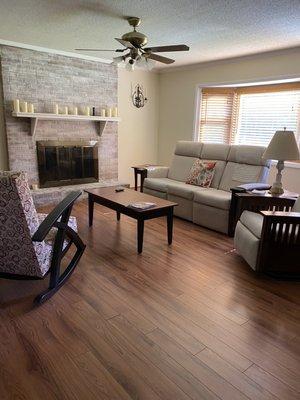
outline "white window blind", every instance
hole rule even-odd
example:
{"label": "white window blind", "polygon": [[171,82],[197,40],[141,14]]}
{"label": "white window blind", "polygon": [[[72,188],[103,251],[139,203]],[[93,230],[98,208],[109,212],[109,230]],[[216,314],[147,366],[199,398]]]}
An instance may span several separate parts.
{"label": "white window blind", "polygon": [[202,93],[200,117],[200,140],[204,142],[221,143],[225,143],[230,141],[231,124],[233,111],[234,99],[234,95],[233,91],[230,92],[212,93],[204,91]]}
{"label": "white window blind", "polygon": [[295,132],[297,139],[300,140],[300,84],[295,84],[277,85],[256,87],[234,88],[208,88],[202,90],[200,113],[199,140],[205,142],[259,145],[267,146],[276,130],[280,130],[284,127]]}
{"label": "white window blind", "polygon": [[284,91],[282,92],[246,94],[240,94],[240,100],[238,122],[236,132],[234,139],[234,144],[241,144],[260,145],[267,146],[276,130],[282,130],[284,127],[297,133],[299,120],[300,95],[300,91]]}

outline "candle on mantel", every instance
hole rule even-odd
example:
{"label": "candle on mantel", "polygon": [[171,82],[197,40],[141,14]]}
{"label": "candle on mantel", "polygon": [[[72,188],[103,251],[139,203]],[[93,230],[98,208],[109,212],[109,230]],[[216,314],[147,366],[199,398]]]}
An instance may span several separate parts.
{"label": "candle on mantel", "polygon": [[20,103],[19,99],[15,99],[14,101],[13,99],[13,108],[14,112],[20,112]]}
{"label": "candle on mantel", "polygon": [[74,107],[73,111],[74,113],[74,115],[78,115],[78,107]]}
{"label": "candle on mantel", "polygon": [[106,115],[106,110],[105,109],[101,109],[101,115],[100,113],[101,117],[105,117]]}
{"label": "candle on mantel", "polygon": [[58,104],[55,104],[54,109],[54,114],[58,115],[59,113],[59,108]]}
{"label": "candle on mantel", "polygon": [[118,115],[118,108],[116,107],[115,106],[112,110],[112,117],[117,117]]}
{"label": "candle on mantel", "polygon": [[112,115],[112,109],[111,108],[107,108],[106,113],[106,117],[111,117]]}
{"label": "candle on mantel", "polygon": [[66,105],[64,108],[64,114],[67,115],[68,115],[68,108]]}
{"label": "candle on mantel", "polygon": [[28,107],[27,102],[24,101],[20,103],[20,108],[22,113],[23,112],[27,113],[28,111]]}
{"label": "candle on mantel", "polygon": [[85,114],[86,116],[90,116],[90,107],[86,106],[88,107],[85,107]]}
{"label": "candle on mantel", "polygon": [[34,112],[34,105],[31,103],[29,103],[28,106],[28,112],[33,114]]}

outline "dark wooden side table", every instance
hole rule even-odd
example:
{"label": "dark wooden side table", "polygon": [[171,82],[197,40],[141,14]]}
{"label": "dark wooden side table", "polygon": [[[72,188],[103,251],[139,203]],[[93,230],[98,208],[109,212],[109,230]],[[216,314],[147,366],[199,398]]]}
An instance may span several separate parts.
{"label": "dark wooden side table", "polygon": [[229,236],[234,236],[235,227],[243,211],[247,210],[255,212],[272,210],[270,211],[290,211],[299,195],[298,193],[292,192],[286,190],[283,194],[279,196],[275,196],[271,195],[268,191],[261,191],[261,193],[258,191],[247,191],[233,194],[234,198],[234,215],[232,215],[231,228],[229,232]]}
{"label": "dark wooden side table", "polygon": [[133,166],[132,167],[134,170],[135,189],[136,192],[138,189],[138,175],[140,175],[140,192],[143,192],[143,188],[144,180],[147,176],[147,168],[152,166],[152,167],[157,165],[151,164],[145,164],[141,165]]}

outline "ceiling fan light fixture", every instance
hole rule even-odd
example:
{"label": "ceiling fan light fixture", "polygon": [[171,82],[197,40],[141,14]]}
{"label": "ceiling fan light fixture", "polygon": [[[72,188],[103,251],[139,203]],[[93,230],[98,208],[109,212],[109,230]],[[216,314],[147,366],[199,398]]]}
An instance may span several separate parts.
{"label": "ceiling fan light fixture", "polygon": [[127,62],[129,63],[126,63],[125,69],[130,72],[134,71],[135,67],[135,61],[132,59],[131,59]]}
{"label": "ceiling fan light fixture", "polygon": [[[146,35],[136,30],[136,27],[140,25],[141,19],[137,17],[126,17],[128,23],[134,28],[133,31],[123,34],[121,38],[115,38],[124,48],[114,50],[115,52],[122,53],[129,51],[121,57],[115,57],[112,64],[116,65],[122,62],[126,63],[126,68],[131,71],[134,69],[135,64],[150,70],[154,67],[155,63],[153,61],[165,64],[171,64],[175,62],[175,60],[155,53],[179,51],[188,51],[189,47],[183,44],[145,47],[148,41],[148,39]],[[76,49],[82,51],[112,51],[105,49]],[[126,61],[128,57],[129,59],[128,64]]]}

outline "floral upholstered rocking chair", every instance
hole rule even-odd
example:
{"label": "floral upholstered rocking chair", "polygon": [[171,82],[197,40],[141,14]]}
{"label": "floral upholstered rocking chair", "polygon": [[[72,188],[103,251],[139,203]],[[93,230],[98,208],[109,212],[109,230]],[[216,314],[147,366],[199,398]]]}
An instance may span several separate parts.
{"label": "floral upholstered rocking chair", "polygon": [[[50,214],[38,214],[34,205],[25,172],[0,172],[0,278],[17,279],[42,279],[50,274],[49,288],[35,298],[35,302],[42,303],[53,295],[65,282],[75,269],[86,247],[77,233],[77,223],[76,218],[70,216],[71,210],[76,199],[81,195],[80,191],[72,192],[54,208]],[[73,243],[77,250],[65,270],[61,274],[61,261]]]}

